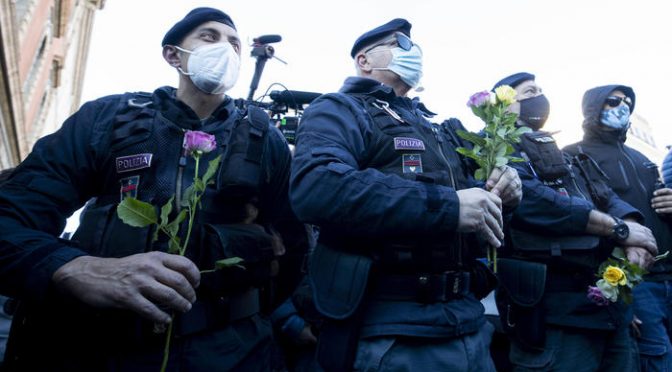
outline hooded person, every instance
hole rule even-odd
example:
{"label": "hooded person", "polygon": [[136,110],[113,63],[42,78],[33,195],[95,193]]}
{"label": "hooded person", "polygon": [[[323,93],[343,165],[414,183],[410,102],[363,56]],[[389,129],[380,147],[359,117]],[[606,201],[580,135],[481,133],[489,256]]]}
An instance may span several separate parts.
{"label": "hooded person", "polygon": [[[260,294],[274,274],[280,240],[270,232],[276,230],[289,253],[304,230],[288,206],[288,182],[291,157],[284,138],[261,109],[240,110],[226,93],[235,83],[238,73],[241,42],[231,17],[214,8],[195,8],[168,30],[161,44],[164,60],[179,76],[178,88],[163,86],[150,93],[127,93],[107,96],[84,104],[57,132],[38,141],[33,150],[0,189],[0,293],[21,300],[11,333],[4,368],[20,371],[138,371],[159,370],[166,355],[167,370],[204,371],[223,370],[270,371],[273,344],[271,323],[262,315]],[[117,211],[120,202],[134,199],[151,204],[151,213],[161,208],[163,229],[147,222],[136,228],[122,221]],[[92,198],[71,241],[58,238],[67,218]],[[234,256],[243,257],[245,270],[238,267],[215,271],[216,262]],[[184,255],[170,254],[174,240],[164,231],[179,231]],[[199,206],[184,202],[201,190]],[[200,157],[195,159],[188,147],[198,147]],[[188,210],[193,213],[193,219],[179,219]],[[203,174],[211,174],[213,182],[202,182]],[[218,167],[208,165],[219,157]]]}
{"label": "hooded person", "polygon": [[[609,179],[609,185],[619,197],[638,209],[644,216],[645,225],[653,232],[661,254],[665,254],[672,246],[672,229],[670,224],[672,212],[672,190],[661,182],[657,166],[640,152],[625,144],[627,132],[631,124],[631,118],[635,108],[636,96],[632,88],[624,85],[605,85],[586,90],[582,102],[584,135],[582,141],[567,146],[563,149],[570,154],[585,154],[593,158]],[[641,334],[638,341],[642,370],[664,370],[672,368],[672,346],[670,342],[672,309],[668,295],[668,281],[672,279],[672,259],[659,260],[650,268],[644,282],[634,289],[634,314],[642,322],[638,327]]]}
{"label": "hooded person", "polygon": [[[629,332],[629,318],[622,300],[607,307],[598,305],[587,298],[586,289],[595,285],[595,273],[617,243],[625,247],[628,257],[635,260],[643,254],[650,259],[655,251],[655,242],[648,229],[633,221],[641,219],[641,214],[610,191],[605,181],[589,159],[572,158],[560,150],[551,134],[541,130],[549,113],[549,106],[533,74],[519,73],[503,79],[494,86],[508,85],[516,89],[518,103],[511,106],[511,110],[519,114],[518,124],[530,127],[533,131],[523,134],[515,149],[525,161],[511,163],[521,177],[524,196],[519,206],[513,213],[507,234],[507,244],[500,256],[499,269],[500,285],[496,297],[502,325],[511,340],[509,358],[514,369],[562,370],[636,370],[636,355],[629,351],[633,342]],[[639,259],[638,264],[645,267],[649,261]],[[603,190],[595,194],[591,190]]]}

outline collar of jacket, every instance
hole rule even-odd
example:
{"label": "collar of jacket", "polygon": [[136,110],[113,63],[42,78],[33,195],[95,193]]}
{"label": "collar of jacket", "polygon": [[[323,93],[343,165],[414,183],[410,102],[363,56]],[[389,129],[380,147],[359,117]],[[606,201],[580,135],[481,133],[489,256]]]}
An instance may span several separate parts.
{"label": "collar of jacket", "polygon": [[432,117],[436,115],[435,113],[431,111],[420,101],[418,97],[411,99],[407,97],[398,97],[392,88],[376,80],[362,77],[348,77],[339,91],[339,93],[368,95],[391,103],[398,102],[413,109],[419,109],[425,117]]}
{"label": "collar of jacket", "polygon": [[227,96],[225,100],[218,106],[210,117],[205,120],[201,120],[195,112],[188,105],[176,99],[176,89],[168,86],[159,88],[155,92],[155,104],[158,109],[166,119],[186,129],[193,130],[199,129],[213,120],[223,121],[227,119],[236,108],[234,100]]}
{"label": "collar of jacket", "polygon": [[614,144],[619,142],[623,143],[626,141],[627,133],[627,129],[618,131],[610,131],[601,129],[600,126],[602,124],[592,125],[585,125],[585,123],[583,127],[584,131],[584,135],[583,139],[587,141],[600,142],[610,144]]}

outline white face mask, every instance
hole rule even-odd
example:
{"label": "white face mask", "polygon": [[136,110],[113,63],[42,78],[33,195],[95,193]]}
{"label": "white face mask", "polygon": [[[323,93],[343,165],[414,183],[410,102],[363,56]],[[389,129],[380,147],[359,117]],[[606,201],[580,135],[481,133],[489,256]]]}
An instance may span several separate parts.
{"label": "white face mask", "polygon": [[183,74],[189,76],[192,81],[197,88],[202,91],[209,94],[222,94],[232,88],[235,84],[238,78],[240,65],[240,59],[230,43],[224,42],[225,43],[208,44],[200,46],[191,51],[175,46],[180,51],[191,54],[188,61],[188,72],[186,72],[180,67],[177,69]]}
{"label": "white face mask", "polygon": [[422,76],[422,50],[415,44],[407,51],[399,47],[391,48],[392,58],[387,67],[385,68],[372,68],[375,70],[388,70],[393,72],[399,76],[404,83],[418,91],[422,91],[423,89],[420,85],[420,80]]}

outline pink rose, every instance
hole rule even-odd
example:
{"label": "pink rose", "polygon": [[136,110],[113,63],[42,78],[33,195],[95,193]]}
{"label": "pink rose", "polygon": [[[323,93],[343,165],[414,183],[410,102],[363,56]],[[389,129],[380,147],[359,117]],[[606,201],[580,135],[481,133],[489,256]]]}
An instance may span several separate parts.
{"label": "pink rose", "polygon": [[599,288],[594,286],[589,286],[587,295],[588,299],[592,301],[594,303],[599,306],[608,306],[610,301],[606,298],[604,296]]}
{"label": "pink rose", "polygon": [[186,131],[183,146],[187,152],[192,153],[208,153],[216,148],[216,143],[215,136],[201,131]]}
{"label": "pink rose", "polygon": [[490,98],[490,92],[486,91],[482,91],[474,94],[470,97],[468,103],[467,101],[467,106],[470,107],[478,107],[483,105],[489,102]]}

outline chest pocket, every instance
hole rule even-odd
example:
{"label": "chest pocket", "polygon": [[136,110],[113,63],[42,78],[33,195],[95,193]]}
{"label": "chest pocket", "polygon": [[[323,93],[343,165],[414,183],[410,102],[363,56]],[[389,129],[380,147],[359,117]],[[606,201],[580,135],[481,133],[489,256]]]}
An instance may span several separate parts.
{"label": "chest pocket", "polygon": [[271,175],[261,167],[264,154],[265,140],[269,127],[269,118],[263,110],[250,106],[246,117],[238,121],[231,135],[226,154],[217,176],[217,188],[232,197],[247,197],[258,193],[261,183]]}
{"label": "chest pocket", "polygon": [[548,132],[539,131],[525,133],[521,138],[520,145],[532,166],[539,177],[544,181],[552,182],[568,174],[568,168],[564,160],[562,153],[557,146],[554,138]]}
{"label": "chest pocket", "polygon": [[115,117],[113,130],[111,135],[110,148],[112,152],[116,152],[135,144],[143,142],[152,136],[153,128],[156,112],[151,106],[151,96],[134,97],[128,95],[124,95],[120,104],[122,107]]}

